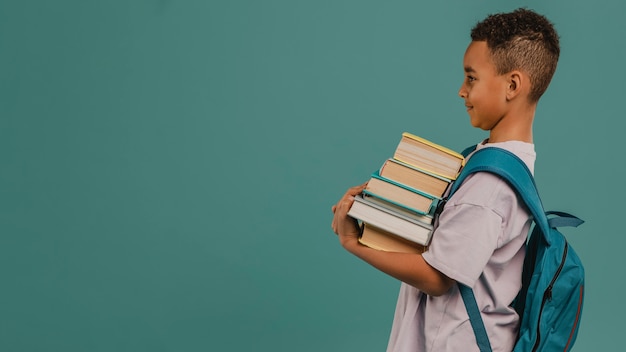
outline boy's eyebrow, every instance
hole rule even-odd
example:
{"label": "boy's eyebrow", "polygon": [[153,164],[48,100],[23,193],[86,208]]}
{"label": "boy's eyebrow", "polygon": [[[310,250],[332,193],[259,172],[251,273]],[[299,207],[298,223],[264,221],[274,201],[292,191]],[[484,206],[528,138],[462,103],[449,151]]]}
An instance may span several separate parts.
{"label": "boy's eyebrow", "polygon": [[466,73],[475,73],[476,71],[470,66],[465,66],[464,69]]}

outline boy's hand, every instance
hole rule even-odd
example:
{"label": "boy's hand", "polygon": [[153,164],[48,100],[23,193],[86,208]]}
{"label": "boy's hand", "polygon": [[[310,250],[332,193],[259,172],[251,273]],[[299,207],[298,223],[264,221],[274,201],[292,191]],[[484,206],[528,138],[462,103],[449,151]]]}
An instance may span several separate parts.
{"label": "boy's hand", "polygon": [[333,230],[339,237],[340,242],[343,247],[347,249],[351,246],[358,245],[358,239],[360,234],[360,230],[358,226],[358,222],[353,218],[348,216],[347,213],[351,207],[354,201],[354,197],[362,192],[367,183],[350,188],[338,202],[337,204],[332,206],[332,210],[334,214],[331,226]]}

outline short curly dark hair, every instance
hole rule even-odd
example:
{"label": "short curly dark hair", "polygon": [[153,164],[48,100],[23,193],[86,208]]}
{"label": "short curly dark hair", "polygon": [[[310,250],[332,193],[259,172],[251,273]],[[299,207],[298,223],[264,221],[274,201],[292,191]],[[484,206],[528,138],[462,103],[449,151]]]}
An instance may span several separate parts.
{"label": "short curly dark hair", "polygon": [[556,69],[560,52],[559,37],[552,23],[545,17],[531,10],[520,8],[509,13],[502,13],[490,15],[476,25],[471,31],[471,37],[473,41],[486,41],[498,74],[503,74],[516,70],[522,71],[529,75],[531,83],[531,90],[529,94],[529,100],[536,103],[547,88]]}

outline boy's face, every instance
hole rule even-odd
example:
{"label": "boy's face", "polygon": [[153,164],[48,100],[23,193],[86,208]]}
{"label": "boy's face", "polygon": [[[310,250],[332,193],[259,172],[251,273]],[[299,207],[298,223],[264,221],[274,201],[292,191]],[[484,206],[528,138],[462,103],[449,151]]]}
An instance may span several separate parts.
{"label": "boy's face", "polygon": [[473,41],[469,45],[465,53],[463,62],[465,73],[465,79],[459,91],[459,96],[464,99],[466,108],[469,115],[471,124],[476,127],[486,130],[492,130],[504,116],[506,112],[506,96],[507,88],[509,84],[503,75],[498,74],[492,61],[489,49],[485,41]]}

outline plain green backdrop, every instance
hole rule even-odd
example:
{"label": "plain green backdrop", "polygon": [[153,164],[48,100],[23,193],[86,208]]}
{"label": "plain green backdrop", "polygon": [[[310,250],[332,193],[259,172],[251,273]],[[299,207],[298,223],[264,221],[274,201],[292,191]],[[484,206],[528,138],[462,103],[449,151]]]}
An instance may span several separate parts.
{"label": "plain green backdrop", "polygon": [[392,153],[405,130],[458,150],[487,136],[471,127],[457,92],[463,79],[462,58],[473,25],[488,14],[526,6],[549,16],[561,35],[562,55],[553,83],[538,106],[534,137],[538,154],[536,177],[546,208],[573,212],[588,221],[580,229],[565,231],[587,267],[586,303],[576,351],[613,351],[623,339],[625,307],[623,205],[626,194],[623,184],[625,132],[626,33],[624,1],[286,1],[177,1],[159,0],[99,1],[87,0],[33,1],[1,0],[0,5],[0,351],[384,351],[400,284],[342,251],[331,229],[331,206],[349,186],[361,183]]}

